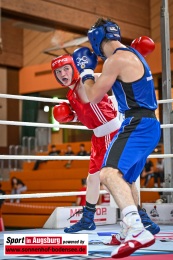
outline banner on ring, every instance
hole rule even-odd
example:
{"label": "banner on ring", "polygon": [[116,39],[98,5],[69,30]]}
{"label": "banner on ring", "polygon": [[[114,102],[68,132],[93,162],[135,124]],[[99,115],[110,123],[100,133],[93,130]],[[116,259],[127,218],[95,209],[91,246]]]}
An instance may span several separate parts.
{"label": "banner on ring", "polygon": [[[81,219],[81,214],[77,213],[76,215],[75,213],[83,208],[79,207],[81,206],[75,207],[57,207],[50,216],[44,225],[43,228],[50,229],[62,228],[67,227],[74,224]],[[96,225],[103,225],[110,224],[114,224],[117,222],[116,209],[109,206],[96,206],[96,212],[94,218]],[[70,217],[74,214],[75,214],[71,219]]]}

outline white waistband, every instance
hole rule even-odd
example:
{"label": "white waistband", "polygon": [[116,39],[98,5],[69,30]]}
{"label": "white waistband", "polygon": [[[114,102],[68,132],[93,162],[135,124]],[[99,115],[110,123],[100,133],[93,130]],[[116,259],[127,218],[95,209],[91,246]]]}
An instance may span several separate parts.
{"label": "white waistband", "polygon": [[117,116],[116,118],[115,118],[108,122],[94,129],[93,130],[94,133],[96,137],[101,137],[109,134],[119,129],[121,125],[120,121],[119,120]]}

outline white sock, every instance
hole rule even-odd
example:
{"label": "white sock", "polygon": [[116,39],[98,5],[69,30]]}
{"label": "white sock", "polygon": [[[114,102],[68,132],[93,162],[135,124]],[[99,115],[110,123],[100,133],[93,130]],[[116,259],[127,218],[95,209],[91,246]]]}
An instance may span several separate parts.
{"label": "white sock", "polygon": [[136,206],[135,205],[131,205],[126,207],[122,210],[122,216],[124,217],[129,214],[134,213],[138,214],[138,210]]}
{"label": "white sock", "polygon": [[129,206],[123,209],[122,213],[123,217],[123,221],[127,226],[132,228],[139,229],[144,228],[142,223],[141,220],[140,215],[139,215],[137,207],[134,205],[130,205],[132,206]]}

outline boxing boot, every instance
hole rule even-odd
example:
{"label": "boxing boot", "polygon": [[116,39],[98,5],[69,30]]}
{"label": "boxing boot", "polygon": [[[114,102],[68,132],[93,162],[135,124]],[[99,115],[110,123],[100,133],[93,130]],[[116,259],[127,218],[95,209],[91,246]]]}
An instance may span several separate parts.
{"label": "boxing boot", "polygon": [[79,213],[83,213],[83,215],[81,219],[76,223],[73,225],[69,227],[66,227],[64,230],[65,233],[73,233],[78,232],[84,230],[95,230],[96,228],[96,226],[94,222],[94,217],[95,211],[91,211],[89,210],[85,207],[84,206],[82,211],[75,212],[77,213],[74,214]]}
{"label": "boxing boot", "polygon": [[127,225],[128,228],[126,237],[123,243],[121,243],[119,247],[116,247],[114,251],[111,253],[111,257],[114,258],[123,258],[128,256],[135,252],[137,250],[141,248],[149,247],[155,243],[155,239],[153,235],[147,230],[145,229],[143,225],[140,221],[140,219],[139,214],[137,217],[137,214],[134,214],[123,218],[123,222]]}
{"label": "boxing boot", "polygon": [[147,230],[152,234],[154,235],[160,232],[160,227],[155,223],[151,220],[144,209],[140,209],[139,211],[138,209],[138,212],[140,216],[142,222],[146,230]]}
{"label": "boxing boot", "polygon": [[103,240],[103,244],[108,245],[119,245],[124,242],[125,239],[127,234],[128,229],[126,225],[122,220],[120,223],[120,232],[116,234],[114,234],[110,237],[107,239]]}

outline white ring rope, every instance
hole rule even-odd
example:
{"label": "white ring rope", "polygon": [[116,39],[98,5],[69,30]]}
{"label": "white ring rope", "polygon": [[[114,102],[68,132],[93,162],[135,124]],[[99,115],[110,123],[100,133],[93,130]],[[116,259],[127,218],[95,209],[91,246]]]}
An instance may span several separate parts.
{"label": "white ring rope", "polygon": [[[86,191],[80,191],[82,192],[77,191],[79,192],[67,192],[43,193],[26,194],[22,194],[6,195],[0,195],[0,199],[16,199],[37,198],[43,198],[54,197],[71,196],[86,195]],[[142,188],[139,190],[144,191],[149,191],[154,192],[158,191],[165,192],[173,192],[173,188]],[[108,192],[106,190],[102,190],[98,193],[101,194],[107,194]]]}
{"label": "white ring rope", "polygon": [[69,101],[68,100],[55,98],[54,99],[52,98],[46,98],[34,97],[30,96],[14,95],[4,94],[0,94],[0,98],[9,98],[14,99],[25,100],[36,101],[45,102],[56,103],[60,103],[64,102],[69,103]]}
{"label": "white ring rope", "polygon": [[173,128],[173,124],[163,124],[162,123],[161,128]]}
{"label": "white ring rope", "polygon": [[[36,155],[0,155],[0,159],[6,160],[10,159],[8,160],[89,160],[90,158],[90,156],[70,156],[72,155],[64,156],[48,156],[40,155],[42,156]],[[148,158],[173,158],[173,154],[155,154],[153,155],[149,155]]]}
{"label": "white ring rope", "polygon": [[72,129],[88,130],[92,130],[90,129],[89,129],[85,126],[75,125],[71,125],[59,124],[58,122],[54,124],[44,123],[38,123],[24,122],[14,121],[10,121],[0,120],[0,124],[4,125],[8,125],[25,126],[42,127],[55,128],[53,127],[57,128]]}
{"label": "white ring rope", "polygon": [[157,102],[158,104],[171,103],[173,102],[173,99],[167,99],[165,100],[158,100]]}
{"label": "white ring rope", "polygon": [[14,159],[21,160],[89,160],[90,158],[90,156],[74,156],[70,155],[62,156],[42,156],[36,155],[38,156],[26,155],[0,155],[0,159],[10,159],[10,160]]}
{"label": "white ring rope", "polygon": [[[10,121],[0,120],[0,124],[3,125],[8,125],[25,126],[41,127],[54,128],[54,127],[69,129],[76,129],[87,130],[91,130],[93,129],[88,129],[86,126],[72,125],[59,124],[58,122],[54,124],[44,123],[38,123],[24,122],[14,121]],[[173,128],[173,124],[163,124],[162,123],[161,128]]]}
{"label": "white ring rope", "polygon": [[[65,102],[69,103],[69,101],[68,100],[58,99],[47,98],[43,98],[28,96],[16,95],[4,94],[0,94],[0,98],[6,98],[17,99],[24,100],[39,101],[43,102],[58,103]],[[168,103],[172,103],[173,101],[173,99],[168,99],[164,100],[158,100],[157,103],[159,104]]]}
{"label": "white ring rope", "polygon": [[173,158],[173,154],[152,154],[154,155],[149,155],[148,158]]}
{"label": "white ring rope", "polygon": [[[86,191],[80,191],[75,192],[62,192],[46,193],[42,193],[26,194],[22,194],[6,195],[0,195],[0,199],[10,199],[17,198],[15,199],[19,198],[21,199],[22,198],[43,198],[54,197],[71,196],[86,195]],[[107,194],[108,192],[104,190],[102,190],[98,193],[103,194]]]}
{"label": "white ring rope", "polygon": [[147,191],[148,193],[148,191],[155,192],[173,192],[173,188],[140,188],[140,191],[145,191],[143,192]]}

